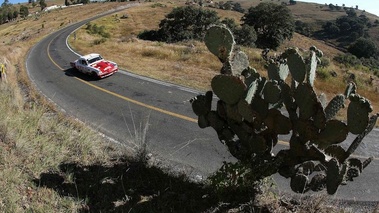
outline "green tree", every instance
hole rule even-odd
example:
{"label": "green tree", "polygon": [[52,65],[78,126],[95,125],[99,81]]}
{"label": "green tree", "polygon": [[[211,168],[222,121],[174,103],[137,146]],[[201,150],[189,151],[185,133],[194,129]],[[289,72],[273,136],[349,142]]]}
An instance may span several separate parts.
{"label": "green tree", "polygon": [[243,25],[249,25],[253,27],[257,33],[257,46],[261,48],[267,48],[276,49],[284,40],[292,38],[295,28],[294,24],[295,22],[291,12],[286,6],[280,5],[273,3],[261,3],[255,7],[250,7],[248,11],[242,18]]}
{"label": "green tree", "polygon": [[23,18],[27,17],[29,15],[29,11],[27,6],[21,5],[20,8],[20,16]]}
{"label": "green tree", "polygon": [[220,22],[230,29],[233,33],[234,35],[234,33],[238,27],[238,26],[234,19],[230,18],[225,18]]}
{"label": "green tree", "polygon": [[40,0],[39,4],[40,2],[41,12],[45,7],[46,9],[47,5],[45,1],[46,0]]}
{"label": "green tree", "polygon": [[255,29],[252,27],[248,25],[238,26],[234,20],[235,19],[227,18],[226,18],[221,21],[222,25],[223,24],[227,27],[233,32],[235,39],[236,44],[249,47],[255,47],[255,43],[257,39],[257,35]]}
{"label": "green tree", "polygon": [[232,10],[239,12],[244,13],[245,11],[242,7],[240,3],[236,2],[233,4],[233,6]]}
{"label": "green tree", "polygon": [[159,27],[159,34],[163,41],[171,43],[180,41],[193,39],[198,40],[202,40],[208,27],[213,24],[219,23],[219,18],[216,12],[209,10],[205,10],[201,8],[193,6],[186,6],[182,7],[174,8],[170,13],[165,16],[165,19],[161,20]]}
{"label": "green tree", "polygon": [[239,28],[234,32],[235,36],[235,40],[237,44],[249,47],[255,47],[256,45],[257,35],[255,30],[252,26],[246,25],[244,25],[240,28]]}
{"label": "green tree", "polygon": [[378,53],[378,49],[375,43],[370,39],[363,38],[359,38],[358,40],[351,45],[348,49],[349,52],[359,58],[368,58],[376,56]]}
{"label": "green tree", "polygon": [[4,8],[12,4],[9,3],[9,0],[4,0],[4,1],[1,6],[2,7]]}
{"label": "green tree", "polygon": [[13,14],[12,19],[17,19],[17,18],[19,14],[19,10],[17,8],[13,8],[13,13],[12,11]]}

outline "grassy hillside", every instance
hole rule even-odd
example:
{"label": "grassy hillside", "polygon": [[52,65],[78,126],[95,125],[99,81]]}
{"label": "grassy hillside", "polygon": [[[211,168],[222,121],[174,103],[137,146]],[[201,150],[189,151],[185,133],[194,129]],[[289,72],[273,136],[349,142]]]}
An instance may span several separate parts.
{"label": "grassy hillside", "polygon": [[[184,5],[184,2],[150,3],[102,18],[90,24],[105,27],[105,31],[111,34],[110,38],[103,38],[99,35],[89,34],[85,26],[78,31],[76,41],[72,36],[69,40],[71,46],[79,52],[83,54],[91,52],[95,48],[106,57],[116,61],[122,67],[132,72],[158,79],[198,89],[205,91],[209,89],[211,79],[220,69],[222,65],[215,56],[208,51],[203,43],[196,41],[190,41],[177,44],[168,44],[160,42],[154,42],[137,39],[137,35],[144,30],[158,29],[159,21],[176,6]],[[286,42],[279,48],[278,53],[288,47],[296,46],[306,51],[310,46],[315,45],[325,53],[324,59],[331,62],[326,68],[319,69],[316,87],[319,93],[323,92],[330,98],[339,93],[343,92],[350,74],[355,73],[359,93],[371,100],[375,110],[379,108],[379,79],[363,67],[349,67],[332,61],[335,55],[343,53],[322,41],[312,39],[296,33],[291,40]],[[262,49],[248,48],[242,48],[249,56],[251,66],[257,69],[263,75],[267,75],[260,54]],[[239,21],[243,14],[231,11],[214,9],[221,18],[229,17]],[[305,3],[293,6],[299,7],[298,11],[305,11]],[[119,18],[126,13],[129,18],[125,19]],[[332,77],[331,73],[335,73],[337,77]],[[313,9],[313,3],[308,6]],[[372,82],[369,77],[375,77]],[[145,14],[150,14],[157,18],[150,16]],[[246,7],[247,2],[243,2]],[[97,44],[100,40],[102,44]]]}
{"label": "grassy hillside", "polygon": [[[226,212],[228,209],[236,213],[240,209],[261,212],[286,212],[290,211],[309,212],[316,209],[320,212],[342,212],[346,210],[333,210],[326,201],[328,197],[317,197],[312,199],[290,200],[273,191],[270,180],[258,187],[265,192],[253,203],[247,195],[254,196],[252,191],[243,191],[239,194],[226,191],[221,193],[211,187],[189,182],[185,176],[173,176],[151,166],[154,162],[141,162],[133,163],[131,159],[125,160],[125,156],[131,156],[130,151],[124,147],[110,142],[76,120],[63,114],[36,91],[29,81],[25,66],[25,57],[29,49],[46,35],[70,24],[126,4],[126,3],[93,4],[34,14],[25,20],[17,20],[0,26],[0,62],[7,64],[7,80],[0,81],[0,212],[177,212],[185,210],[189,212]],[[70,37],[70,43],[81,53],[92,52],[94,48],[105,56],[121,64],[123,68],[137,73],[203,90],[209,89],[209,80],[222,66],[206,49],[200,42],[170,44],[141,41],[135,37],[142,29],[154,29],[167,12],[176,5],[169,2],[147,3],[101,19],[94,22],[105,26],[108,31],[114,30],[113,36],[100,45],[94,46],[92,42],[99,38],[80,31],[75,42]],[[329,58],[338,51],[322,43],[296,34],[294,39],[282,47],[295,45],[305,49],[314,44],[324,51]],[[345,82],[340,79],[328,78],[316,86],[330,93],[341,92]],[[258,49],[246,49],[252,64],[263,73],[263,62],[260,58]],[[378,105],[377,94],[362,84],[362,88],[366,88],[365,94]],[[238,19],[242,14],[225,11],[218,11],[220,15]],[[345,67],[333,64],[331,68],[343,74]],[[48,1],[48,5],[63,4],[62,0]],[[124,14],[128,14],[129,18],[124,20],[119,18]],[[364,71],[355,70],[363,73],[360,78],[364,79]],[[333,202],[333,206],[338,206],[339,202]],[[39,11],[38,7],[29,11]],[[174,3],[183,4],[184,0]],[[138,134],[130,136],[138,138]],[[245,1],[255,3],[259,1]]]}

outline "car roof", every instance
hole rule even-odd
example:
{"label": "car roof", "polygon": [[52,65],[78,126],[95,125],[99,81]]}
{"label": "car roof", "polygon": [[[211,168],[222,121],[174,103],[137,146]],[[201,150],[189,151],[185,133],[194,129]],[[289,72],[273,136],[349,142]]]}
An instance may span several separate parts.
{"label": "car roof", "polygon": [[84,55],[80,58],[83,58],[87,60],[100,56],[100,54],[96,53],[92,53],[90,54]]}

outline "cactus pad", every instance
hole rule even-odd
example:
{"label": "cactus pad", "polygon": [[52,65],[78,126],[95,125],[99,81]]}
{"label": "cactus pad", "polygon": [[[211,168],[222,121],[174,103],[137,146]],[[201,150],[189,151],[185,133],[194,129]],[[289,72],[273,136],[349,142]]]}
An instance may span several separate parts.
{"label": "cactus pad", "polygon": [[325,189],[326,185],[326,175],[321,173],[317,174],[312,178],[312,179],[309,185],[311,190],[316,192],[321,191],[324,189]]}
{"label": "cactus pad", "polygon": [[301,169],[301,173],[307,175],[308,175],[312,174],[315,169],[316,165],[316,162],[314,161],[307,161],[303,163],[299,166],[298,170],[300,171]]}
{"label": "cactus pad", "polygon": [[281,97],[281,90],[279,86],[277,81],[271,80],[269,80],[265,85],[264,90],[263,88],[264,100],[267,101],[269,103],[273,104],[278,103]]}
{"label": "cactus pad", "polygon": [[307,176],[303,174],[296,174],[295,176],[291,177],[291,180],[290,185],[292,190],[297,193],[303,193],[307,191],[308,189],[308,187],[309,181]]}
{"label": "cactus pad", "polygon": [[251,104],[252,109],[256,112],[258,117],[262,120],[267,116],[269,110],[268,103],[264,101],[264,100],[257,96]]}
{"label": "cactus pad", "polygon": [[252,104],[251,103],[255,95],[258,88],[258,80],[254,80],[256,81],[251,82],[247,91],[247,93],[245,99],[248,104]]}
{"label": "cactus pad", "polygon": [[341,94],[340,95],[336,95],[329,103],[325,109],[326,119],[329,120],[333,118],[338,112],[340,109],[344,107],[345,96]]}
{"label": "cactus pad", "polygon": [[230,61],[232,73],[234,75],[241,75],[241,74],[245,69],[249,67],[249,62],[248,57],[243,51],[239,51],[235,53],[234,53],[231,58]]}
{"label": "cactus pad", "polygon": [[314,115],[317,111],[318,100],[316,95],[313,89],[310,84],[304,83],[300,83],[296,89],[294,96],[296,103],[297,104],[299,108],[300,118],[304,119],[308,119]]}
{"label": "cactus pad", "polygon": [[210,91],[209,91],[204,95],[199,95],[189,101],[191,102],[193,111],[197,116],[204,115],[208,114],[211,110],[211,106],[213,95],[214,94]]}
{"label": "cactus pad", "polygon": [[[303,193],[310,190],[319,191],[325,188],[329,194],[334,194],[339,186],[357,177],[373,158],[362,161],[349,157],[357,148],[368,133],[372,131],[378,118],[379,113],[369,116],[372,110],[369,101],[356,94],[356,87],[355,83],[350,83],[343,94],[335,96],[327,105],[325,96],[317,97],[313,86],[317,66],[323,53],[314,46],[310,47],[310,55],[304,59],[297,48],[290,48],[278,56],[268,56],[268,50],[262,51],[262,57],[268,64],[268,80],[248,65],[248,59],[246,54],[234,48],[234,40],[230,30],[225,27],[213,26],[208,31],[204,40],[209,50],[219,58],[222,63],[221,75],[214,76],[211,83],[212,90],[191,100],[192,108],[198,118],[198,124],[202,128],[211,126],[216,132],[220,141],[227,147],[231,155],[243,164],[252,166],[244,174],[250,173],[245,178],[251,178],[255,181],[277,173],[287,178],[291,178],[291,187],[294,192]],[[278,134],[290,134],[289,149],[280,150],[274,154],[273,149],[278,143]],[[350,101],[347,111],[347,124],[334,119],[348,97]],[[346,151],[338,144],[345,140],[349,132],[358,135]],[[216,110],[211,111],[212,97],[213,92],[218,98]],[[286,79],[290,72],[292,82]],[[283,103],[288,114],[282,111]]]}
{"label": "cactus pad", "polygon": [[254,120],[256,116],[254,111],[253,111],[251,107],[246,100],[240,100],[238,104],[238,109],[239,113],[244,119],[245,120],[252,123]]}
{"label": "cactus pad", "polygon": [[318,145],[319,148],[324,149],[331,145],[336,144],[337,144],[344,141],[347,137],[348,133],[347,125],[344,123],[340,121],[336,120],[329,120],[326,124],[325,128],[319,133],[317,139],[313,142]]}
{"label": "cactus pad", "polygon": [[304,81],[306,74],[307,70],[306,69],[306,65],[303,58],[299,53],[297,49],[289,49],[287,50],[286,50],[285,54],[287,58],[287,63],[291,74],[293,79],[298,82],[301,83]]}
{"label": "cactus pad", "polygon": [[337,159],[340,163],[344,162],[346,154],[346,152],[341,146],[337,145],[332,145],[330,146],[325,149],[325,153],[330,156],[332,156]]}
{"label": "cactus pad", "polygon": [[218,112],[212,111],[206,115],[206,118],[210,126],[214,128],[217,131],[215,132],[219,132],[223,130],[226,124],[224,120],[216,113]]}
{"label": "cactus pad", "polygon": [[265,125],[269,128],[268,129],[277,134],[289,134],[292,128],[292,125],[290,119],[282,114],[279,110],[275,109],[270,109],[268,115],[264,121]]}
{"label": "cactus pad", "polygon": [[310,140],[314,140],[317,138],[318,128],[314,126],[313,122],[308,120],[298,120],[296,124],[295,123],[295,128],[299,135],[299,137],[302,141],[306,142]]}
{"label": "cactus pad", "polygon": [[278,65],[275,63],[269,63],[267,68],[268,74],[269,79],[278,81],[280,80],[285,81],[289,73],[289,69],[287,64],[284,64],[282,63]]}
{"label": "cactus pad", "polygon": [[200,115],[198,118],[198,124],[200,128],[205,128],[210,126],[208,121],[207,120],[205,115]]}
{"label": "cactus pad", "polygon": [[339,186],[342,182],[347,171],[347,169],[346,165],[342,164],[340,165],[337,159],[333,158],[326,164],[327,168],[327,171],[326,176],[327,174],[326,181],[327,191],[329,195],[335,194]]}
{"label": "cactus pad", "polygon": [[244,83],[239,77],[228,75],[216,75],[212,80],[211,85],[213,92],[222,100],[226,103],[232,105],[238,103],[238,102],[244,93],[246,89],[246,85]]}
{"label": "cactus pad", "polygon": [[347,86],[345,90],[345,94],[344,92],[345,98],[349,98],[351,96],[349,95],[356,94],[356,89],[357,91],[356,86],[356,84],[354,82],[350,82]]}
{"label": "cactus pad", "polygon": [[311,51],[309,61],[310,61],[308,66],[309,66],[307,73],[307,81],[312,87],[314,84],[314,82],[316,74],[317,64],[317,60],[316,53],[313,51]]}
{"label": "cactus pad", "polygon": [[232,51],[235,43],[234,41],[234,37],[232,33],[228,28],[221,26],[211,26],[207,31],[204,38],[205,43],[209,51],[219,58],[221,62],[225,62],[231,54]]}
{"label": "cactus pad", "polygon": [[243,117],[241,115],[238,110],[238,106],[237,104],[235,105],[226,105],[226,108],[227,118],[233,120],[235,122],[239,123],[243,121]]}
{"label": "cactus pad", "polygon": [[347,116],[347,120],[349,131],[354,134],[359,134],[363,132],[366,128],[368,124],[369,120],[369,113],[372,112],[372,108],[370,102],[366,99],[358,95],[350,95],[349,100],[350,98],[350,103],[348,107]]}

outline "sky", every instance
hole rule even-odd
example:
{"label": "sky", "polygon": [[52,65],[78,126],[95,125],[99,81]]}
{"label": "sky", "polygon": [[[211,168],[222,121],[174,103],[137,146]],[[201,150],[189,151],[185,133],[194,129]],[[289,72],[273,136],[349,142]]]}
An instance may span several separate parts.
{"label": "sky", "polygon": [[[344,3],[346,7],[350,7],[352,6],[355,8],[356,5],[358,5],[358,8],[362,10],[366,10],[368,12],[376,15],[379,16],[379,0],[299,0],[297,1],[307,2],[311,2],[315,3],[324,4],[326,3],[329,4],[331,3],[335,5],[336,4],[340,6],[341,7]],[[28,2],[28,0],[9,0],[10,3],[15,4],[19,3],[20,2]],[[4,2],[4,0],[0,0],[0,3]]]}

